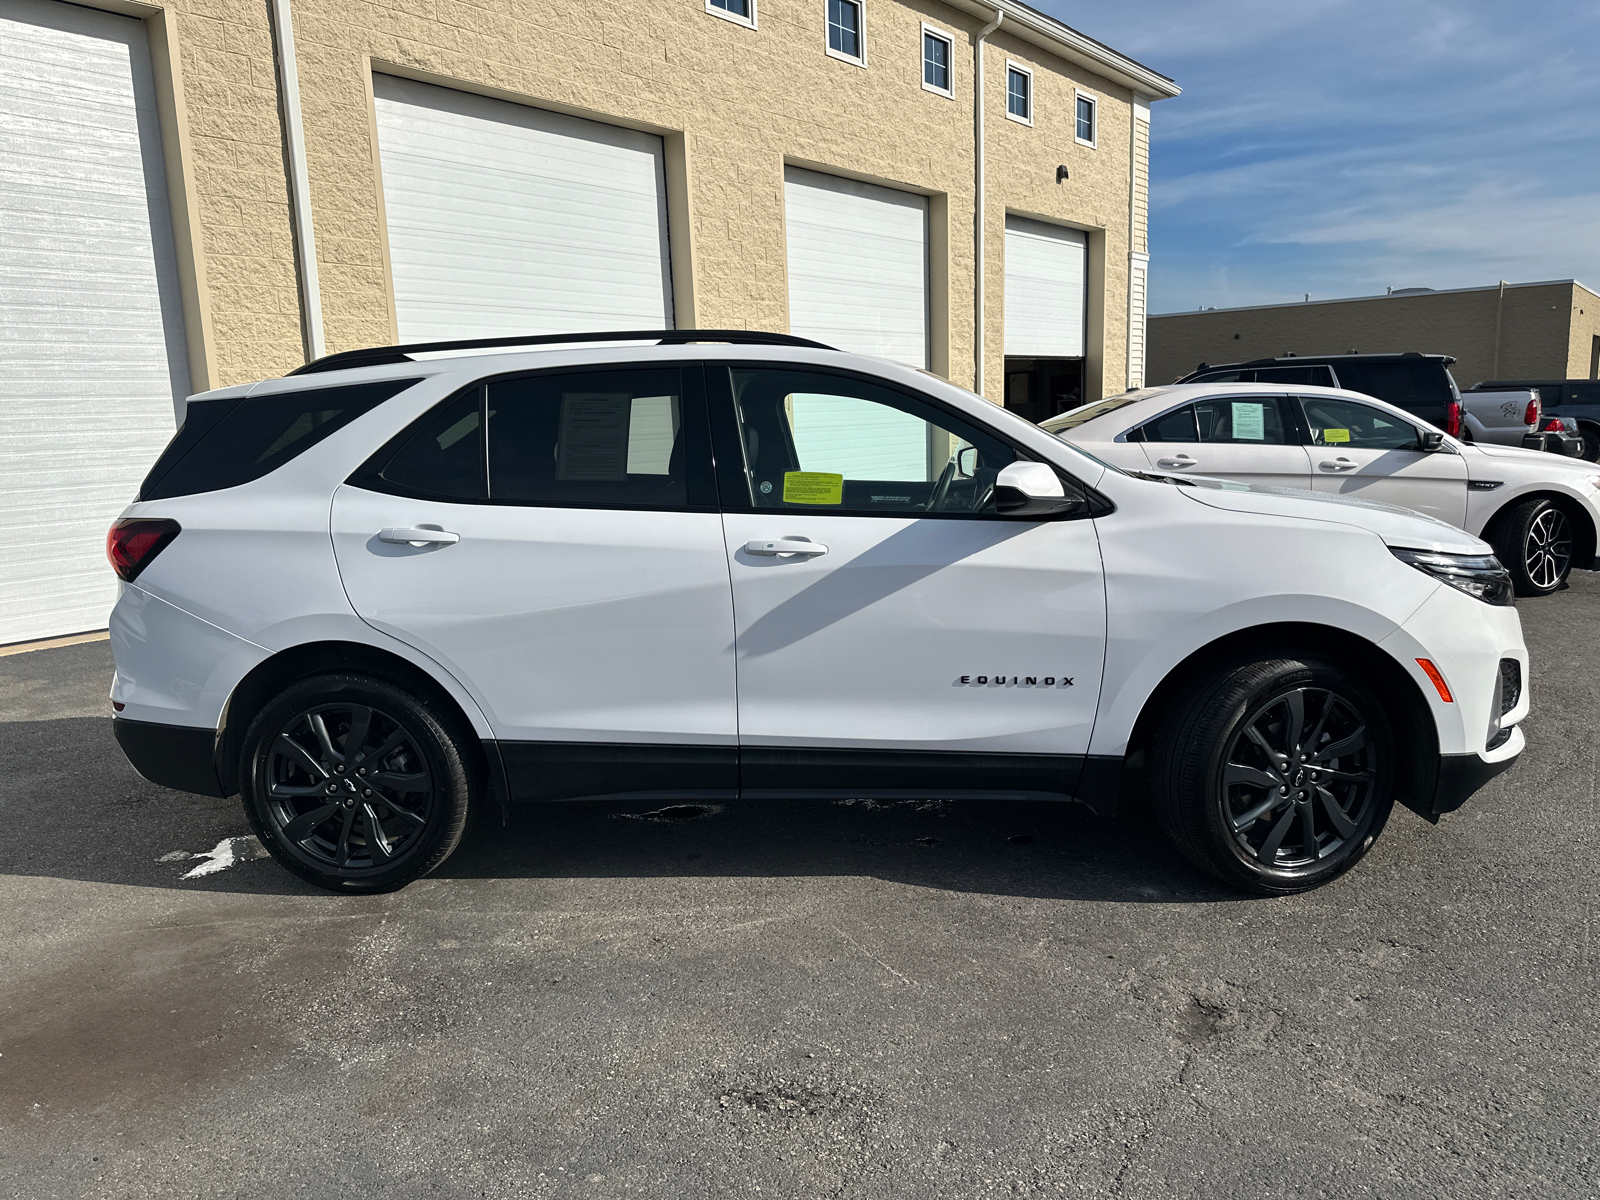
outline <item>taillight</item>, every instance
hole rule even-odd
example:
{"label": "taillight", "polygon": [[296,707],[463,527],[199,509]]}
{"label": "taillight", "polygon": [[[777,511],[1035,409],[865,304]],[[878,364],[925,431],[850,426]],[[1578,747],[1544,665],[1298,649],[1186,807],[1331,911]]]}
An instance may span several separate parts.
{"label": "taillight", "polygon": [[133,582],[142,571],[180,532],[181,528],[176,521],[168,519],[125,518],[115,521],[107,536],[107,557],[116,574],[126,582]]}
{"label": "taillight", "polygon": [[1445,422],[1445,432],[1454,437],[1459,437],[1461,433],[1462,421],[1462,406],[1459,400],[1453,399],[1447,403]]}
{"label": "taillight", "polygon": [[1553,416],[1545,419],[1541,432],[1554,432],[1561,433],[1565,431],[1561,418]]}
{"label": "taillight", "polygon": [[1540,401],[1536,398],[1528,402],[1525,409],[1524,416],[1524,424],[1531,426],[1536,426],[1540,417],[1541,408]]}

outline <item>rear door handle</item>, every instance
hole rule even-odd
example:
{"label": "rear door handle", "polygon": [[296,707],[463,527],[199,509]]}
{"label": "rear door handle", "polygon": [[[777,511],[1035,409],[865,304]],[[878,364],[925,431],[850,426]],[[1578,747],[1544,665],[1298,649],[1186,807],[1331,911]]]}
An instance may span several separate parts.
{"label": "rear door handle", "polygon": [[1196,460],[1186,454],[1179,454],[1170,458],[1159,458],[1156,463],[1159,467],[1171,469],[1183,468],[1197,465]]}
{"label": "rear door handle", "polygon": [[378,534],[379,540],[386,543],[419,546],[429,544],[456,544],[460,539],[458,534],[435,527],[419,526],[421,527],[391,527],[381,529]]}
{"label": "rear door handle", "polygon": [[763,556],[797,555],[808,556],[819,556],[828,553],[828,546],[805,540],[784,538],[773,540],[752,540],[745,543],[744,550],[747,554]]}
{"label": "rear door handle", "polygon": [[1319,463],[1320,469],[1331,471],[1346,471],[1356,469],[1358,464],[1344,457],[1333,460],[1324,460]]}

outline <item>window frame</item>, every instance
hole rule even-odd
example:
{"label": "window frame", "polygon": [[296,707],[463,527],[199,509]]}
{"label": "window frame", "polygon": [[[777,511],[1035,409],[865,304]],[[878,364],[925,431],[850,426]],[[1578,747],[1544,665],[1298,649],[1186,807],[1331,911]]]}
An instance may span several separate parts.
{"label": "window frame", "polygon": [[831,40],[831,18],[829,12],[829,5],[834,0],[822,0],[824,25],[824,48],[827,56],[863,69],[867,68],[867,45],[865,0],[838,0],[838,2],[852,4],[856,9],[858,16],[858,36],[860,51],[859,56],[852,56],[833,47]]}
{"label": "window frame", "polygon": [[[954,36],[925,22],[921,24],[922,38],[921,44],[922,82],[922,89],[939,96],[954,100],[955,58],[955,43]],[[949,89],[941,89],[929,83],[926,78],[927,69],[926,44],[929,37],[944,42],[948,53],[947,69],[950,81]]]}
{"label": "window frame", "polygon": [[[658,362],[593,363],[506,372],[485,376],[456,389],[407,424],[367,458],[344,482],[367,491],[442,504],[458,504],[531,509],[578,509],[602,511],[720,512],[720,500],[707,393],[705,364],[697,360],[666,360]],[[487,405],[490,386],[499,383],[544,377],[676,369],[681,373],[680,409],[685,447],[685,504],[592,503],[587,501],[548,501],[540,503],[494,497],[488,494],[490,453]],[[478,396],[484,495],[473,497],[444,497],[395,483],[381,476],[391,462],[437,414],[475,390]]]}
{"label": "window frame", "polygon": [[[1097,149],[1099,125],[1098,118],[1098,97],[1094,94],[1075,87],[1074,120],[1074,139],[1077,144],[1093,149]],[[1078,105],[1085,101],[1089,102],[1091,113],[1090,119],[1092,138],[1087,140],[1078,135],[1078,118],[1077,111]]]}
{"label": "window frame", "polygon": [[[1033,69],[1007,57],[1006,67],[1005,115],[1007,119],[1033,128],[1036,108],[1036,99],[1034,75]],[[1011,111],[1011,77],[1013,73],[1021,75],[1027,79],[1027,116],[1018,116]]]}
{"label": "window frame", "polygon": [[743,27],[754,30],[758,28],[757,21],[757,10],[758,0],[746,0],[750,13],[749,18],[743,17],[716,6],[712,0],[705,0],[705,8],[707,13]]}
{"label": "window frame", "polygon": [[761,507],[748,500],[751,486],[743,439],[738,427],[731,377],[735,370],[789,371],[833,376],[899,394],[956,423],[972,426],[1014,451],[1017,461],[1044,462],[1036,454],[1001,431],[927,393],[878,376],[842,368],[794,362],[730,359],[707,360],[704,364],[704,395],[709,414],[722,512],[770,516],[779,514],[851,519],[1030,521],[1065,521],[1097,518],[1116,511],[1112,502],[1057,463],[1045,463],[1063,480],[1063,486],[1076,488],[1087,500],[1083,511],[1040,517],[1020,517],[989,513],[906,511],[867,512]]}

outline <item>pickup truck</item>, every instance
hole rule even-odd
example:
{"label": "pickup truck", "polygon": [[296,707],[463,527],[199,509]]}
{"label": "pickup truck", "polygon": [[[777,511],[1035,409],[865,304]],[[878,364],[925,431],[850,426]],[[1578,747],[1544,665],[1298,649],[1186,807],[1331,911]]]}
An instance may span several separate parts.
{"label": "pickup truck", "polygon": [[1578,457],[1586,446],[1573,425],[1545,414],[1538,394],[1531,390],[1461,393],[1448,368],[1456,361],[1452,356],[1412,352],[1375,354],[1350,353],[1329,355],[1293,355],[1220,365],[1203,364],[1177,383],[1241,382],[1338,387],[1363,393],[1393,404],[1463,440],[1514,446]]}
{"label": "pickup truck", "polygon": [[1463,398],[1470,398],[1474,393],[1534,390],[1539,393],[1543,413],[1574,424],[1584,443],[1582,457],[1591,462],[1600,461],[1600,379],[1545,379],[1541,380],[1494,380],[1477,383]]}

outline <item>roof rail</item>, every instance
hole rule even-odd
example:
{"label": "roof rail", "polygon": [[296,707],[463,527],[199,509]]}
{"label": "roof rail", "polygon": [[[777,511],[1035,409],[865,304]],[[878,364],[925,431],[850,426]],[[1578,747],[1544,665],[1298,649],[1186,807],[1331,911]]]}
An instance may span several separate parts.
{"label": "roof rail", "polygon": [[679,329],[673,330],[613,331],[453,340],[364,348],[323,356],[289,372],[290,376],[412,361],[411,354],[457,350],[508,348],[552,344],[654,340],[661,345],[678,345],[703,342],[714,343],[791,346],[829,350],[837,349],[816,341],[791,335],[745,330],[712,330]]}

